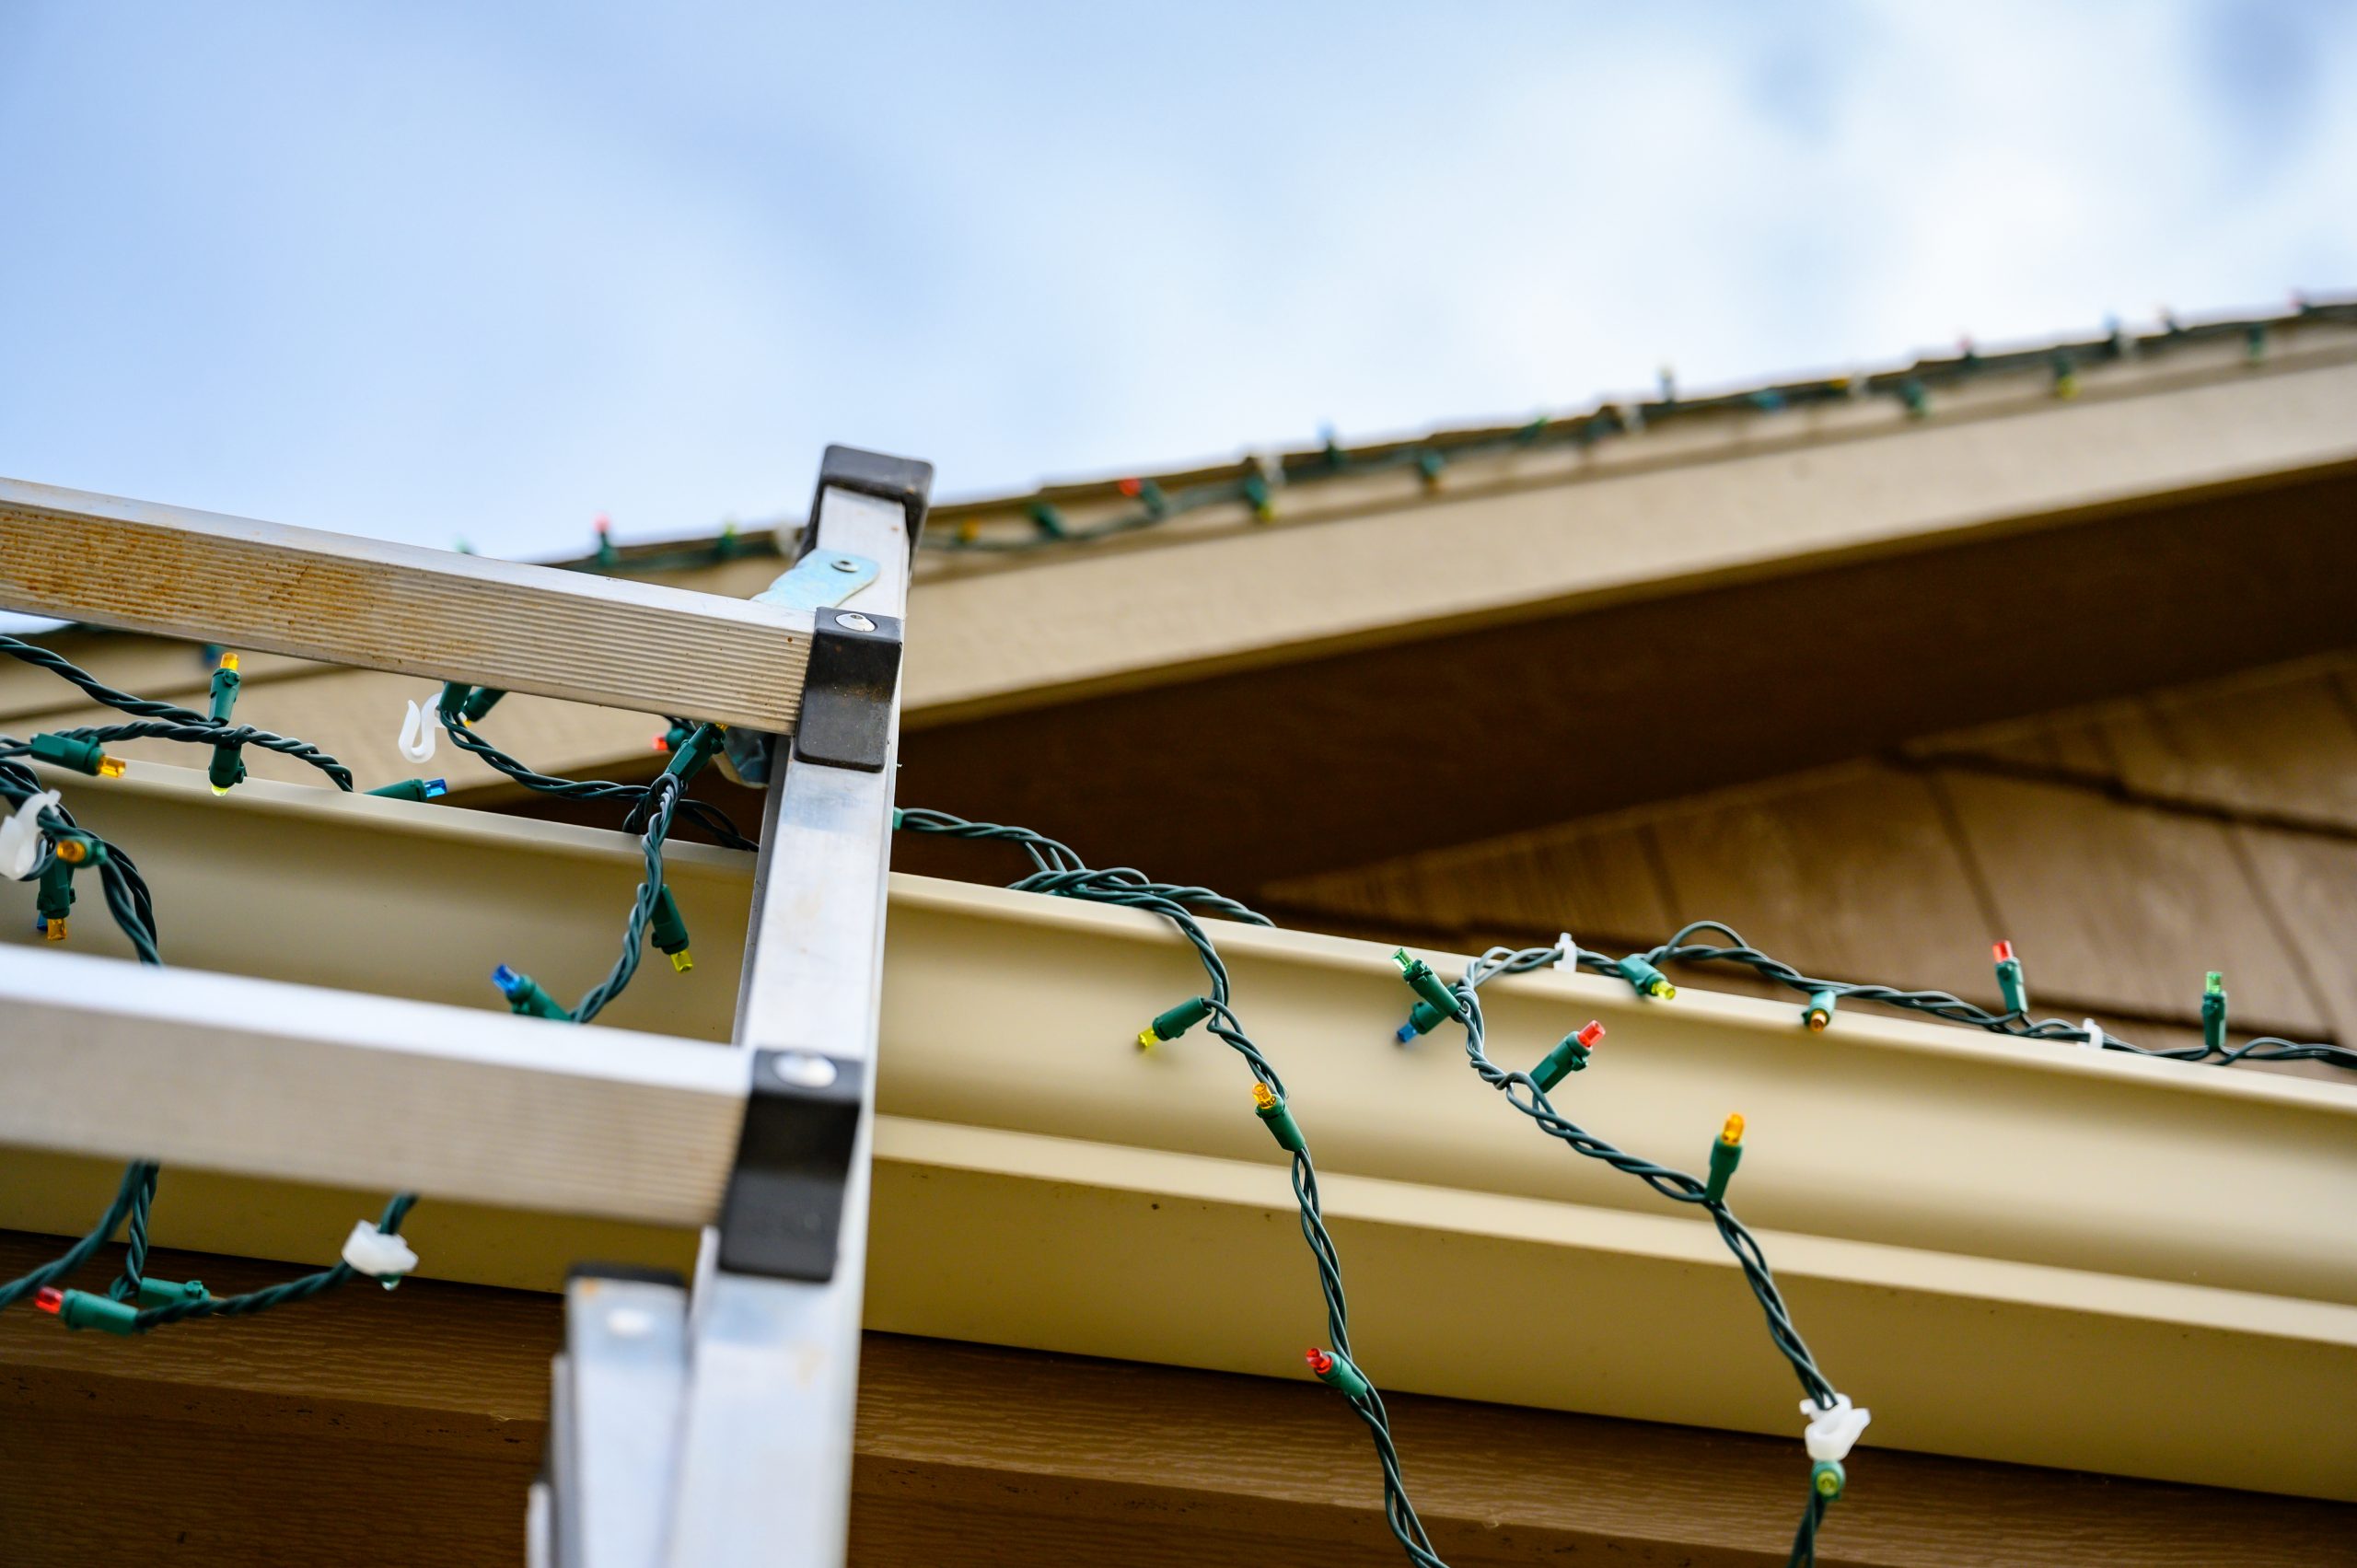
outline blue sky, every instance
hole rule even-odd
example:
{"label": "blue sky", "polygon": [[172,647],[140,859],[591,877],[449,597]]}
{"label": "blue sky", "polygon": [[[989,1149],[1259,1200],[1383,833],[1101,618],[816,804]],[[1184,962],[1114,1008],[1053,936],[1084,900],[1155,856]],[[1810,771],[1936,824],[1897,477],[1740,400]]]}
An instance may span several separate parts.
{"label": "blue sky", "polygon": [[2357,289],[2357,6],[2318,5],[823,6],[739,5],[100,5],[0,2],[0,473],[150,499],[525,557],[581,550],[598,510],[629,540],[794,510],[827,440],[932,457],[948,495],[1306,440],[1327,422],[1356,436],[1585,402],[1674,366],[1687,387],[1893,359],[1969,331],[1988,343],[2152,315],[2280,305],[2289,289]]}

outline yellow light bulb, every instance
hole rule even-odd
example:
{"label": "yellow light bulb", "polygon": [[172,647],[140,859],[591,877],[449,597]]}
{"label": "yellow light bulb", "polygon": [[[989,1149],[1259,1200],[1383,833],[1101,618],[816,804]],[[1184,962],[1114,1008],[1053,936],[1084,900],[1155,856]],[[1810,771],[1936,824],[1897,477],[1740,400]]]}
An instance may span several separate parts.
{"label": "yellow light bulb", "polygon": [[1828,1028],[1829,1021],[1828,1014],[1822,1009],[1812,1008],[1807,1015],[1806,1021],[1808,1028],[1813,1032],[1822,1032]]}
{"label": "yellow light bulb", "polygon": [[237,672],[239,668],[239,656],[234,652],[225,652],[220,658],[218,668],[232,672]]}
{"label": "yellow light bulb", "polygon": [[126,769],[126,763],[121,759],[102,755],[98,761],[97,770],[99,776],[115,778],[122,776]]}
{"label": "yellow light bulb", "polygon": [[1255,1081],[1252,1091],[1257,1109],[1263,1111],[1273,1109],[1278,1104],[1276,1097],[1267,1085]]}
{"label": "yellow light bulb", "polygon": [[1141,1051],[1152,1051],[1158,1042],[1151,1026],[1140,1030],[1136,1038],[1137,1045]]}
{"label": "yellow light bulb", "polygon": [[684,973],[693,970],[693,961],[691,954],[686,948],[669,956],[672,966],[677,972]]}
{"label": "yellow light bulb", "polygon": [[1745,1127],[1745,1118],[1739,1113],[1730,1113],[1726,1120],[1720,1136],[1720,1142],[1730,1147],[1740,1146]]}

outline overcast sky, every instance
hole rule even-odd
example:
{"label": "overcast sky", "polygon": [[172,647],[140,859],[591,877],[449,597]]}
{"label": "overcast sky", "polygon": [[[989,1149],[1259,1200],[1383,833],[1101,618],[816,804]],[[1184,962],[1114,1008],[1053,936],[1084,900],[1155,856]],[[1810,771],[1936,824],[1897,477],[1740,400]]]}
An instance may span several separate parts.
{"label": "overcast sky", "polygon": [[626,540],[797,508],[830,439],[933,458],[946,496],[1306,440],[1329,421],[1349,437],[1585,402],[1674,365],[1685,387],[1890,360],[1971,331],[1985,343],[2095,329],[2105,317],[2279,307],[2289,291],[2357,288],[2357,6],[2329,5],[808,6],[743,4],[0,4],[0,474],[521,557],[581,550],[601,509]]}

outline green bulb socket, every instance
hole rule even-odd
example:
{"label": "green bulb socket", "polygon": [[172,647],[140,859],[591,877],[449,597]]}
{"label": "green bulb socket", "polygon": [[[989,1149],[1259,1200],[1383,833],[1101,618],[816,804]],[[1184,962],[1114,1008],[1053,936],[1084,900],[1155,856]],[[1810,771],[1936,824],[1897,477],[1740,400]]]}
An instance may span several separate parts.
{"label": "green bulb socket", "polygon": [[114,1335],[127,1337],[137,1333],[136,1318],[140,1308],[134,1303],[115,1300],[103,1295],[77,1290],[65,1290],[57,1307],[56,1315],[69,1330],[97,1329]]}
{"label": "green bulb socket", "polygon": [[224,663],[213,672],[209,688],[210,701],[209,716],[215,723],[226,723],[231,716],[235,703],[241,686],[241,676],[234,665],[225,659]]}
{"label": "green bulb socket", "polygon": [[51,923],[63,923],[68,917],[75,897],[72,881],[73,866],[62,859],[53,858],[39,877],[36,900],[36,913],[41,928],[46,933]]}
{"label": "green bulb socket", "polygon": [[1542,1093],[1551,1091],[1570,1074],[1581,1071],[1588,1064],[1591,1050],[1589,1043],[1582,1040],[1578,1031],[1565,1036],[1533,1069],[1530,1075]]}
{"label": "green bulb socket", "polygon": [[2209,971],[2201,1005],[2204,1041],[2210,1051],[2220,1051],[2225,1049],[2227,1022],[2227,998],[2221,971]]}
{"label": "green bulb socket", "polygon": [[1928,394],[1922,383],[1913,377],[1908,377],[1899,383],[1897,389],[1908,415],[1918,419],[1926,417],[1929,412]]}
{"label": "green bulb socket", "polygon": [[1427,1002],[1420,1000],[1412,1005],[1407,1021],[1395,1033],[1395,1037],[1401,1045],[1428,1033],[1447,1018],[1448,1015]]}
{"label": "green bulb socket", "polygon": [[175,1282],[150,1277],[142,1277],[137,1295],[139,1307],[150,1308],[172,1306],[184,1301],[210,1299],[210,1294],[201,1281]]}
{"label": "green bulb socket", "polygon": [[106,757],[101,744],[95,740],[61,734],[51,733],[34,735],[29,743],[29,754],[34,760],[90,776],[118,776],[122,770],[121,764]]}
{"label": "green bulb socket", "polygon": [[460,715],[470,724],[482,720],[508,693],[500,690],[478,686],[468,695],[459,710]]}
{"label": "green bulb socket", "polygon": [[1421,454],[1417,460],[1417,467],[1423,482],[1428,486],[1437,486],[1447,462],[1439,451],[1427,450]]}
{"label": "green bulb socket", "polygon": [[1148,517],[1162,517],[1168,510],[1168,501],[1166,494],[1155,481],[1150,479],[1141,482],[1137,496]]}
{"label": "green bulb socket", "polygon": [[1369,1381],[1344,1354],[1338,1351],[1314,1351],[1309,1353],[1309,1365],[1319,1380],[1354,1400],[1364,1398],[1372,1391]]}
{"label": "green bulb socket", "polygon": [[1284,1101],[1264,1085],[1255,1083],[1256,1113],[1268,1126],[1280,1147],[1294,1154],[1306,1152],[1306,1139]]}
{"label": "green bulb socket", "polygon": [[1066,536],[1067,530],[1059,509],[1044,501],[1034,503],[1028,509],[1028,517],[1042,538],[1061,539]]}
{"label": "green bulb socket", "polygon": [[1811,1487],[1816,1495],[1828,1502],[1839,1499],[1847,1481],[1845,1473],[1840,1462],[1829,1460],[1817,1461],[1812,1469]]}
{"label": "green bulb socket", "polygon": [[108,847],[104,842],[87,833],[75,831],[56,834],[54,844],[55,860],[70,872],[94,868],[105,863],[109,857]]}
{"label": "green bulb socket", "polygon": [[1641,955],[1631,954],[1616,961],[1614,969],[1642,995],[1663,1000],[1675,998],[1676,988],[1660,970]]}
{"label": "green bulb socket", "polygon": [[1241,484],[1241,494],[1257,520],[1267,521],[1273,516],[1272,494],[1269,482],[1256,473],[1246,476]]}
{"label": "green bulb socket", "polygon": [[1430,966],[1420,959],[1411,958],[1402,948],[1395,952],[1395,959],[1401,967],[1403,980],[1429,1005],[1452,1019],[1462,1020],[1465,1015],[1462,1003]]}
{"label": "green bulb socket", "polygon": [[1191,998],[1156,1016],[1137,1038],[1141,1050],[1151,1050],[1155,1044],[1175,1040],[1209,1017],[1213,1007],[1207,999],[1199,996]]}
{"label": "green bulb socket", "polygon": [[1723,1138],[1713,1141],[1710,1151],[1709,1174],[1705,1189],[1705,1202],[1714,1205],[1723,1202],[1731,1179],[1741,1161],[1743,1150],[1740,1144],[1730,1144]]}
{"label": "green bulb socket", "polygon": [[530,976],[516,971],[503,964],[494,970],[493,980],[509,1003],[512,1013],[556,1020],[570,1020],[571,1014]]}
{"label": "green bulb socket", "polygon": [[714,724],[699,724],[683,742],[673,748],[666,771],[678,776],[684,782],[692,779],[712,759],[721,747],[724,738],[722,727]]}
{"label": "green bulb socket", "polygon": [[649,923],[651,936],[657,948],[671,958],[675,970],[683,972],[692,967],[692,960],[687,957],[691,945],[691,936],[667,883],[658,889]]}
{"label": "green bulb socket", "polygon": [[1828,1027],[1838,1006],[1838,994],[1830,990],[1820,990],[1811,993],[1808,1003],[1804,1011],[1804,1023],[1813,1032],[1821,1032]]}
{"label": "green bulb socket", "polygon": [[437,702],[438,712],[453,720],[463,720],[465,706],[472,692],[472,686],[464,683],[449,682],[444,685]]}
{"label": "green bulb socket", "polygon": [[2004,1008],[2007,1013],[2027,1016],[2028,1002],[2023,967],[2018,959],[2010,958],[1996,963],[1995,970]]}
{"label": "green bulb socket", "polygon": [[419,803],[423,803],[437,797],[446,791],[440,780],[406,779],[363,792],[373,796]]}
{"label": "green bulb socket", "polygon": [[[215,723],[226,724],[231,717],[242,679],[234,664],[234,656],[226,656],[211,677],[209,717]],[[225,793],[243,781],[247,775],[239,745],[228,744],[213,747],[207,772],[208,781],[216,794]]]}
{"label": "green bulb socket", "polygon": [[895,807],[892,815],[891,827],[893,831],[897,832],[902,830],[904,824],[905,809]]}

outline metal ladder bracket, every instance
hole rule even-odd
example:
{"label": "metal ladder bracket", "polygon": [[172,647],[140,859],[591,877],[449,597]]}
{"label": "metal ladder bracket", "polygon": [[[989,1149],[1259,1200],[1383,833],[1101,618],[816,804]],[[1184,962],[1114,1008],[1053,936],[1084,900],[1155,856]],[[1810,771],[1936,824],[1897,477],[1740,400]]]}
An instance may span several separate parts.
{"label": "metal ladder bracket", "polygon": [[861,1110],[863,1075],[860,1063],[802,1051],[761,1050],[756,1052],[743,1128],[718,1226],[718,1266],[731,1272],[823,1283],[834,1278],[842,1211]]}
{"label": "metal ladder bracket", "polygon": [[816,626],[803,693],[800,720],[793,738],[795,760],[873,772],[884,768],[892,735],[892,716],[902,656],[901,621],[895,617],[826,607],[815,610]]}
{"label": "metal ladder bracket", "polygon": [[823,454],[808,525],[804,528],[794,556],[797,561],[817,547],[821,504],[829,488],[845,490],[900,503],[903,508],[909,552],[912,561],[928,507],[934,471],[932,463],[831,444]]}

